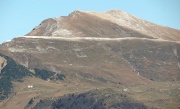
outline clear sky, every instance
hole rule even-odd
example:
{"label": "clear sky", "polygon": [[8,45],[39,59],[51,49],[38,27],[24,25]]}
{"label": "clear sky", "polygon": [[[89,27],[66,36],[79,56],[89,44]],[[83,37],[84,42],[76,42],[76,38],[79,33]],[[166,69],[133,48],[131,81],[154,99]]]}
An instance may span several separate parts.
{"label": "clear sky", "polygon": [[61,16],[65,16],[75,10],[79,10],[105,12],[109,10],[122,10],[140,18],[162,25],[171,27],[172,28],[180,29],[180,0],[0,0],[0,43],[1,43],[6,40],[10,40],[15,37],[24,35],[32,30],[35,26],[39,25],[42,20],[49,18]]}

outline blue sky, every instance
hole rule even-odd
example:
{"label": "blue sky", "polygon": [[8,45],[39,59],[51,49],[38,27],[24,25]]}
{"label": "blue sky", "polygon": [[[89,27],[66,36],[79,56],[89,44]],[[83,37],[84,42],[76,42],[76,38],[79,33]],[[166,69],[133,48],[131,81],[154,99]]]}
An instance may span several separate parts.
{"label": "blue sky", "polygon": [[180,0],[80,0],[45,0],[0,0],[0,43],[1,43],[6,40],[10,40],[15,37],[24,35],[32,30],[35,26],[39,25],[42,20],[49,18],[61,16],[65,16],[75,10],[84,10],[93,11],[104,12],[110,10],[116,10],[114,9],[122,10],[140,18],[162,25],[167,26],[178,29],[180,29]]}

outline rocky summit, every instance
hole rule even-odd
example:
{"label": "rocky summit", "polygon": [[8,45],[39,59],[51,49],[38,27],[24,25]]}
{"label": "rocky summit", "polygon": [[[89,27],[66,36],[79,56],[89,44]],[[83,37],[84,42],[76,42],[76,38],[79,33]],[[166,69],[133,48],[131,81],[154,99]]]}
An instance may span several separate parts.
{"label": "rocky summit", "polygon": [[119,10],[112,10],[103,13],[99,12],[81,11],[77,10],[65,16],[47,19],[43,21],[30,32],[23,36],[19,36],[8,42],[2,43],[0,46],[0,108],[5,109],[89,109],[180,109],[180,30],[175,29],[155,24],[141,19]]}

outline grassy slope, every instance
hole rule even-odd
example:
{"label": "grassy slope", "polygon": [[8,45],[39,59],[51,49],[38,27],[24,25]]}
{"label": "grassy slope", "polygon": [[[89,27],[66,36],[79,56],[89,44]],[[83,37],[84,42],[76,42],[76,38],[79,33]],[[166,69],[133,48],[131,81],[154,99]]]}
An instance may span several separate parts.
{"label": "grassy slope", "polygon": [[[61,73],[66,74],[67,80],[63,81],[59,81],[53,80],[48,82],[37,78],[33,78],[25,79],[24,83],[16,83],[18,88],[23,90],[16,89],[18,94],[15,96],[6,104],[13,107],[21,108],[26,106],[31,99],[35,97],[35,102],[31,105],[34,106],[39,100],[43,100],[49,98],[58,98],[66,94],[75,93],[84,93],[93,89],[98,88],[111,88],[119,91],[124,88],[128,87],[129,91],[124,93],[129,97],[135,101],[140,102],[144,102],[144,104],[150,107],[163,108],[163,109],[167,108],[175,108],[179,107],[179,76],[178,78],[179,71],[178,64],[179,48],[179,44],[172,43],[168,42],[163,43],[159,42],[136,40],[127,40],[113,43],[111,42],[91,42],[87,41],[81,42],[57,41],[51,40],[53,43],[48,46],[59,47],[59,52],[52,49],[48,50],[48,52],[43,55],[39,53],[34,53],[33,55],[36,59],[41,61],[47,69],[53,70],[57,70]],[[87,54],[87,58],[78,58],[75,49],[81,48],[83,53]],[[43,49],[48,47],[45,40],[42,40],[39,43]],[[27,86],[29,83],[33,84],[35,88],[32,90],[27,90]],[[140,75],[138,77],[137,72],[133,71],[132,67],[138,71],[139,71]],[[177,55],[174,54],[173,49],[177,49],[177,50]],[[26,44],[31,48],[36,45]],[[14,58],[18,55],[14,52]],[[30,40],[25,43],[31,43],[31,40]],[[19,102],[14,104],[14,100]],[[22,56],[20,52],[18,56]],[[174,86],[172,87],[166,87],[168,86]],[[159,76],[154,76],[157,74]],[[26,98],[22,97],[26,96]],[[9,108],[8,106],[5,108]],[[51,53],[52,55],[48,54]]]}

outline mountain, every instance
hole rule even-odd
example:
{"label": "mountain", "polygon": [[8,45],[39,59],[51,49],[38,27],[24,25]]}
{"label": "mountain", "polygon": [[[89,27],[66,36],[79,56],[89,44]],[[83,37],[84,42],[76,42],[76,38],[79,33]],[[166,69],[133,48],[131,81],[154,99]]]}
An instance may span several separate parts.
{"label": "mountain", "polygon": [[52,18],[45,20],[38,26],[34,28],[31,32],[26,35],[29,36],[52,36],[73,37],[100,37],[104,38],[107,37],[114,38],[129,37],[150,38],[158,38],[166,40],[179,41],[180,39],[179,37],[180,31],[166,27],[165,27],[148,22],[135,17],[125,12],[118,10],[114,10],[103,13],[95,12],[78,11],[78,10],[73,12],[68,16],[56,18]]}
{"label": "mountain", "polygon": [[[178,30],[162,26],[140,19],[120,10],[112,10],[104,13],[81,11],[77,10],[66,16],[55,18],[50,18],[43,21],[30,32],[23,36],[14,38],[12,41],[4,43],[0,45],[0,57],[1,79],[5,78],[10,85],[6,85],[11,88],[9,88],[5,98],[2,94],[6,91],[1,91],[2,102],[0,104],[0,108],[7,109],[12,108],[16,109],[31,108],[41,108],[64,109],[68,108],[75,109],[78,107],[85,108],[120,109],[133,108],[146,109],[150,108],[165,109],[173,109],[180,108],[180,51],[180,30]],[[27,74],[20,78],[8,79],[3,75],[8,75],[8,78],[18,77],[27,71]],[[3,83],[0,85],[2,90],[4,90]],[[13,61],[9,63],[8,59]]]}

